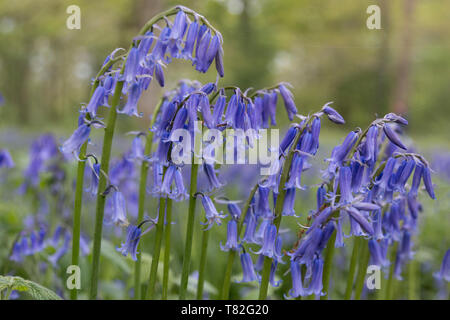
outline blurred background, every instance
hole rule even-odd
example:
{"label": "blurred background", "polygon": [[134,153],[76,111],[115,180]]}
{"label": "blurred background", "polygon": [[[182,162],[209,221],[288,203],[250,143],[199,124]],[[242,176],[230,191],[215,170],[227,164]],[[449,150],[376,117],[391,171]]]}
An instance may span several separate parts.
{"label": "blurred background", "polygon": [[[375,1],[325,0],[203,0],[199,1],[137,0],[99,0],[95,1],[71,0],[0,1],[0,91],[1,95],[0,126],[42,131],[42,123],[48,131],[75,128],[77,110],[88,98],[91,78],[96,74],[106,56],[117,47],[128,47],[129,41],[149,18],[160,11],[176,4],[186,5],[203,14],[223,33],[226,77],[222,84],[259,88],[281,81],[289,81],[294,87],[295,98],[301,114],[316,110],[328,101],[334,101],[334,106],[346,117],[348,127],[365,126],[376,116],[392,111],[406,115],[410,121],[409,134],[445,144],[449,135],[450,67],[450,2],[443,0],[420,1],[416,0]],[[185,63],[179,63],[179,67],[170,68],[166,87],[171,88],[180,77],[195,78],[201,81],[214,80],[197,73]],[[66,25],[66,7],[76,3],[81,9],[81,30],[67,30]],[[381,30],[368,30],[366,7],[377,3],[381,9]],[[149,114],[161,92],[155,87],[141,100],[140,108]],[[144,118],[139,125],[143,128],[147,125],[148,119]],[[137,126],[135,120],[127,125]]]}
{"label": "blurred background", "polygon": [[[30,158],[28,151],[32,140],[45,133],[52,133],[61,144],[77,126],[79,107],[88,100],[91,80],[100,68],[106,56],[119,47],[127,48],[132,38],[150,17],[176,4],[185,5],[204,15],[223,34],[225,75],[218,85],[261,88],[283,81],[291,83],[299,113],[305,114],[316,111],[329,101],[346,118],[347,124],[340,128],[327,122],[321,135],[322,150],[320,166],[336,144],[344,138],[347,132],[359,126],[364,128],[377,117],[389,112],[401,113],[410,121],[405,133],[415,141],[415,145],[432,163],[438,201],[423,199],[426,215],[419,234],[417,254],[420,292],[416,298],[446,297],[445,288],[437,293],[432,275],[439,268],[443,254],[450,246],[449,230],[450,226],[450,141],[450,111],[450,0],[371,0],[196,0],[189,1],[149,0],[30,0],[12,1],[0,0],[0,149],[9,148],[17,165],[11,176],[11,184],[0,190],[0,241],[7,244],[0,251],[0,260],[7,257],[14,238],[23,228],[26,215],[37,211],[36,198],[19,198],[16,192],[23,180],[22,173]],[[114,281],[120,276],[132,274],[132,260],[121,257],[114,249],[124,237],[119,234],[113,241],[104,243],[105,258],[113,263],[104,270],[104,291],[104,298],[122,298],[116,289],[127,284]],[[119,133],[147,129],[150,113],[164,90],[153,84],[138,103],[145,116],[139,119],[122,116],[118,124]],[[225,253],[217,254],[219,241],[225,239],[225,229],[221,228],[213,237],[208,264],[207,290],[212,296],[222,284],[216,270],[222,270],[226,257]],[[197,79],[203,83],[215,80],[215,72],[200,74],[185,62],[174,61],[166,72],[166,88],[171,90],[181,78]],[[49,210],[71,222],[74,163],[63,163],[68,175],[67,199],[62,209]],[[178,238],[174,243],[174,284],[181,268],[185,216],[181,215],[175,233]],[[230,175],[236,189],[228,188],[226,192],[232,198],[243,197],[250,182],[258,177],[255,172],[249,170],[245,176]],[[73,3],[81,7],[81,30],[68,30],[66,8]],[[381,9],[381,30],[369,30],[366,25],[368,5],[377,4]],[[308,208],[314,208],[314,195],[307,191],[299,196],[299,212],[305,219]],[[117,133],[115,143],[123,143],[113,151],[116,157],[131,146],[131,138]],[[238,292],[235,285],[232,297],[256,298],[257,289]],[[87,234],[92,236],[93,215],[85,214]],[[283,109],[279,107],[279,126],[284,127],[288,122]],[[311,185],[318,182],[318,171],[313,171],[308,178]],[[144,252],[149,252],[154,234],[149,234]],[[154,217],[155,199],[149,201],[149,214]],[[279,292],[279,298],[290,287],[287,280]],[[335,287],[342,293],[344,282],[336,281]],[[200,243],[200,223],[195,242]],[[198,244],[193,253],[196,259],[199,255]],[[41,176],[41,186],[45,187],[47,182]],[[184,204],[177,211],[186,212]]]}

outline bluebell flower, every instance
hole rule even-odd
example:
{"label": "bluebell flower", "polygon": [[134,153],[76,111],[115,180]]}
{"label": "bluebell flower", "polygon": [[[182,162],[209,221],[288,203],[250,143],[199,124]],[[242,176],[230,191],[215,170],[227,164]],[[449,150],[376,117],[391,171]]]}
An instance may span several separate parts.
{"label": "bluebell flower", "polygon": [[145,33],[145,34],[140,41],[138,47],[139,64],[142,65],[144,64],[145,58],[149,51],[152,45],[154,39],[154,35],[153,32],[149,31]]}
{"label": "bluebell flower", "polygon": [[386,267],[390,264],[389,260],[383,255],[383,252],[380,245],[378,241],[374,239],[370,239],[368,242],[369,251],[370,251],[371,260],[370,264],[375,265],[382,267]]}
{"label": "bluebell flower", "polygon": [[66,254],[69,249],[71,238],[71,236],[69,232],[66,232],[64,236],[64,240],[62,245],[58,248],[54,254],[48,257],[49,262],[55,267],[57,266],[57,262]]}
{"label": "bluebell flower", "polygon": [[171,32],[171,30],[169,27],[165,27],[161,32],[157,41],[154,48],[153,47],[152,56],[155,61],[156,61],[164,59],[164,57],[166,53],[168,45],[168,38]]}
{"label": "bluebell flower", "polygon": [[345,120],[344,119],[336,110],[329,106],[332,102],[328,102],[328,103],[324,105],[321,111],[325,113],[329,119],[330,120],[335,123],[340,124],[345,124]]}
{"label": "bluebell flower", "polygon": [[408,121],[404,118],[394,113],[389,113],[384,116],[385,119],[388,119],[399,124],[406,125],[408,125]]}
{"label": "bluebell flower", "polygon": [[232,219],[228,222],[227,229],[227,241],[225,245],[224,247],[220,242],[221,251],[237,250],[238,248],[237,224],[236,220]]}
{"label": "bluebell flower", "polygon": [[203,170],[207,178],[208,184],[208,191],[219,188],[223,185],[219,180],[216,175],[216,171],[214,168],[214,166],[205,162],[203,164]]}
{"label": "bluebell flower", "polygon": [[342,224],[342,219],[338,219],[336,223],[336,234],[335,247],[338,248],[343,247],[345,246],[344,239],[344,234]]}
{"label": "bluebell flower", "polygon": [[120,226],[124,226],[128,225],[127,216],[126,203],[124,195],[120,191],[116,190],[115,190],[112,195],[110,199],[109,208],[109,214],[108,221],[115,224]]}
{"label": "bluebell flower", "polygon": [[204,61],[200,61],[201,67],[201,72],[206,72],[209,68],[217,54],[219,50],[221,50],[219,37],[216,35],[214,35],[211,40],[207,50],[206,51],[204,55]]}
{"label": "bluebell flower", "polygon": [[294,139],[297,132],[298,128],[294,127],[290,127],[283,138],[280,144],[280,150],[281,154],[285,154],[288,148],[292,143]]}
{"label": "bluebell flower", "polygon": [[306,189],[301,185],[301,181],[302,173],[304,169],[304,157],[300,155],[296,153],[295,152],[291,167],[289,178],[285,185],[287,189],[288,188],[297,188],[302,190]]}
{"label": "bluebell flower", "polygon": [[424,166],[422,175],[425,188],[427,192],[432,199],[436,199],[432,182],[430,170],[428,166]]}
{"label": "bluebell flower", "polygon": [[140,63],[139,55],[139,51],[137,47],[132,47],[128,54],[128,56],[126,62],[123,77],[124,75],[124,80],[128,83],[134,82],[138,73],[139,61]]}
{"label": "bluebell flower", "polygon": [[395,132],[390,126],[389,124],[385,123],[383,127],[384,132],[387,138],[395,145],[402,149],[407,150],[407,147],[403,144],[398,136]]}
{"label": "bluebell flower", "polygon": [[325,248],[331,236],[335,230],[335,227],[333,222],[331,221],[327,223],[323,229],[322,236],[317,249],[319,253],[320,252],[323,251]]}
{"label": "bluebell flower", "polygon": [[242,240],[243,242],[250,243],[258,243],[256,239],[255,238],[255,233],[257,224],[255,216],[252,214],[250,214],[246,216],[248,216],[248,220],[246,224],[246,227],[243,239]]}
{"label": "bluebell flower", "polygon": [[161,87],[164,87],[165,85],[165,81],[163,68],[162,68],[161,64],[157,63],[156,63],[154,67],[154,71],[155,77],[158,83]]}
{"label": "bluebell flower", "polygon": [[321,122],[320,118],[316,117],[315,117],[311,125],[311,146],[309,152],[314,155],[316,154],[319,148],[319,138],[321,127]]}
{"label": "bluebell flower", "polygon": [[77,128],[74,132],[71,137],[64,142],[60,149],[62,153],[67,155],[70,154],[74,153],[78,153],[81,146],[88,140],[91,130],[91,126],[87,124],[83,124]]}
{"label": "bluebell flower", "polygon": [[211,113],[208,96],[207,98],[206,94],[205,96],[201,96],[200,99],[199,104],[202,117],[207,127],[210,129],[214,128],[214,124],[213,117]]}
{"label": "bluebell flower", "polygon": [[341,167],[339,171],[339,179],[340,195],[340,199],[339,203],[342,204],[347,204],[352,202],[353,200],[353,196],[351,187],[352,177],[351,169],[348,167]]}
{"label": "bluebell flower", "polygon": [[208,196],[202,194],[201,198],[202,204],[204,209],[208,227],[204,230],[209,230],[213,225],[215,222],[217,225],[221,225],[221,219],[225,218],[226,216],[227,215],[220,214],[215,207],[212,201]]}
{"label": "bluebell flower", "polygon": [[420,183],[422,178],[422,175],[424,167],[422,164],[418,163],[415,168],[415,169],[410,189],[409,194],[414,197],[417,196],[419,187],[420,187]]}
{"label": "bluebell flower", "polygon": [[216,53],[215,60],[215,62],[216,70],[220,77],[224,78],[224,73],[223,54],[223,50],[220,46]]}
{"label": "bluebell flower", "polygon": [[222,118],[223,114],[226,104],[226,96],[221,93],[218,97],[216,102],[214,106],[212,118],[212,127],[216,127],[220,124],[222,123]]}
{"label": "bluebell flower", "polygon": [[153,184],[151,192],[153,194],[159,194],[161,191],[163,180],[163,167],[161,163],[155,162],[153,164],[153,171],[152,169],[153,175]]}
{"label": "bluebell flower", "polygon": [[13,168],[15,165],[13,160],[8,150],[6,149],[0,149],[0,168],[4,167],[5,168]]}
{"label": "bluebell flower", "polygon": [[262,218],[264,219],[258,219],[256,220],[261,220],[261,222],[255,234],[255,238],[256,242],[257,243],[261,245],[264,243],[264,240],[266,233],[267,228],[271,225],[272,221],[272,219],[266,219]]}
{"label": "bluebell flower", "polygon": [[197,71],[204,72],[206,63],[208,47],[209,47],[211,38],[211,32],[208,28],[201,36],[201,37],[198,41],[197,39],[196,57],[195,64],[195,68]]}
{"label": "bluebell flower", "polygon": [[171,194],[171,187],[175,177],[175,172],[177,171],[177,167],[173,165],[169,165],[164,175],[164,178],[161,187],[160,191],[161,195],[165,197],[169,197]]}
{"label": "bluebell flower", "polygon": [[289,120],[292,121],[294,117],[297,113],[297,109],[294,102],[292,94],[283,84],[278,87],[280,91],[281,96],[284,102],[285,107],[288,115]]}
{"label": "bluebell flower", "polygon": [[138,83],[133,83],[130,88],[130,92],[129,92],[127,101],[125,105],[122,110],[119,110],[118,113],[122,113],[130,116],[134,116],[139,117],[141,116],[138,111],[137,106],[140,97],[142,92],[142,90]]}
{"label": "bluebell flower", "polygon": [[394,182],[395,188],[402,192],[405,192],[405,185],[413,171],[415,167],[415,161],[412,159],[407,159],[409,160],[404,160],[402,166],[401,164],[402,169],[397,171],[395,176],[394,178]]}
{"label": "bluebell flower", "polygon": [[322,296],[326,294],[322,292],[323,286],[322,278],[323,274],[323,269],[324,261],[319,257],[318,257],[313,261],[312,270],[312,274],[310,283],[308,287],[307,292],[309,295],[314,294],[317,296]]}
{"label": "bluebell flower", "polygon": [[440,280],[444,280],[448,282],[450,282],[450,248],[445,254],[442,262],[441,267],[439,272],[435,274],[435,277]]}
{"label": "bluebell flower", "polygon": [[137,249],[141,235],[141,229],[138,227],[133,225],[129,225],[127,229],[127,233],[126,242],[122,243],[120,248],[117,248],[117,252],[118,250],[123,256],[127,256],[129,253],[134,261],[138,260],[137,259]]}
{"label": "bluebell flower", "polygon": [[374,235],[374,231],[372,226],[366,218],[355,208],[351,207],[346,207],[345,210],[354,221],[356,221],[363,230],[370,235]]}
{"label": "bluebell flower", "polygon": [[278,280],[278,281],[275,280],[275,276],[277,268],[278,262],[276,261],[272,261],[271,266],[269,278],[269,283],[274,287],[279,287],[280,283],[281,285],[282,280]]}
{"label": "bluebell flower", "polygon": [[106,91],[104,87],[100,86],[98,86],[95,90],[89,102],[86,107],[86,111],[90,113],[92,118],[95,118],[97,114],[98,107],[103,105],[105,102],[105,97]]}
{"label": "bluebell flower", "polygon": [[187,199],[189,196],[183,182],[183,177],[180,169],[177,169],[174,174],[175,188],[172,192],[170,197],[176,201],[181,201]]}
{"label": "bluebell flower", "polygon": [[244,283],[256,281],[259,281],[259,278],[255,271],[253,263],[250,254],[243,252],[240,256],[241,266],[242,264],[243,275],[243,279],[237,283]]}
{"label": "bluebell flower", "polygon": [[266,256],[266,257],[273,258],[275,257],[275,243],[277,239],[277,229],[275,225],[271,224],[270,223],[265,230],[264,238],[262,248],[258,251],[254,253],[257,254],[262,254]]}
{"label": "bluebell flower", "polygon": [[185,13],[181,10],[179,10],[174,20],[173,26],[171,32],[169,36],[169,41],[174,42],[175,42],[178,47],[181,43],[187,28],[187,18]]}
{"label": "bluebell flower", "polygon": [[294,207],[295,205],[295,197],[296,189],[294,188],[289,188],[286,193],[283,205],[282,215],[285,216],[296,216]]}
{"label": "bluebell flower", "polygon": [[239,206],[235,203],[231,202],[227,204],[227,207],[230,214],[233,219],[237,220],[240,218],[241,214],[241,210]]}
{"label": "bluebell flower", "polygon": [[236,94],[234,94],[230,99],[228,103],[227,108],[225,112],[225,123],[230,127],[234,127],[235,121],[235,117],[238,105],[238,95]]}
{"label": "bluebell flower", "polygon": [[363,179],[365,170],[365,166],[361,163],[358,161],[352,161],[351,166],[351,177],[352,175],[351,182],[351,191],[358,193],[360,190],[363,183]]}
{"label": "bluebell flower", "polygon": [[363,150],[364,158],[363,160],[372,164],[376,162],[377,158],[378,142],[377,144],[378,132],[378,127],[374,125],[369,128],[365,139],[364,146]]}
{"label": "bluebell flower", "polygon": [[306,234],[309,234],[310,233],[318,227],[326,222],[330,217],[333,213],[334,211],[332,207],[327,207],[318,212],[318,213],[315,217],[310,227],[306,232]]}
{"label": "bluebell flower", "polygon": [[381,175],[381,178],[376,181],[376,183],[380,189],[384,191],[388,188],[389,179],[390,179],[393,173],[395,167],[396,161],[396,159],[391,157],[386,162],[386,164],[383,171]]}
{"label": "bluebell flower", "polygon": [[198,33],[199,27],[198,23],[195,21],[189,25],[189,29],[187,33],[185,44],[185,45],[182,51],[182,57],[185,59],[192,60],[190,61],[194,60],[193,56],[193,52]]}
{"label": "bluebell flower", "polygon": [[258,200],[256,206],[256,212],[255,212],[258,217],[268,218],[272,217],[272,212],[270,208],[269,198],[270,190],[270,189],[263,186],[259,186],[257,191],[258,195]]}
{"label": "bluebell flower", "polygon": [[128,157],[129,159],[142,160],[144,159],[144,144],[143,142],[140,134],[138,134],[134,139],[133,137],[131,149]]}
{"label": "bluebell flower", "polygon": [[293,298],[296,298],[300,296],[306,296],[306,291],[303,286],[302,279],[301,268],[300,264],[293,259],[292,258],[290,267],[292,283],[292,288],[289,292],[289,296]]}

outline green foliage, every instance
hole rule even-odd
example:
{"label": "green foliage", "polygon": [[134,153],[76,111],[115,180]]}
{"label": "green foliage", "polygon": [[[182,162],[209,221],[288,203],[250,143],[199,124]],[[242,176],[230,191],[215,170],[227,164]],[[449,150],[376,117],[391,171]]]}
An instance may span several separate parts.
{"label": "green foliage", "polygon": [[20,277],[14,276],[0,276],[0,296],[6,289],[6,298],[8,298],[11,291],[16,290],[22,292],[26,292],[32,299],[39,300],[62,300],[59,296],[51,290],[39,284],[29,280],[24,279]]}

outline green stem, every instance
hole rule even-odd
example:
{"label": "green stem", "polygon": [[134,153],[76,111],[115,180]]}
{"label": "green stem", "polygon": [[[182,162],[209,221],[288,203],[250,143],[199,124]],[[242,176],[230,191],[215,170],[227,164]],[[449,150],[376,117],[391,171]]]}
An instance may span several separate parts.
{"label": "green stem", "polygon": [[350,300],[352,295],[354,279],[357,265],[359,252],[362,241],[361,237],[356,237],[354,240],[353,248],[352,252],[350,265],[349,269],[349,273],[347,279],[347,284],[345,294],[345,300]]}
{"label": "green stem", "polygon": [[107,184],[107,175],[109,170],[109,166],[112,144],[115,128],[115,124],[117,116],[117,107],[119,103],[122,90],[124,84],[123,81],[119,81],[116,85],[115,91],[112,100],[104,135],[100,169],[101,174],[99,178],[97,200],[96,209],[95,228],[93,248],[93,256],[91,280],[90,293],[90,299],[97,299],[98,283],[98,278],[100,259],[103,222],[104,218],[104,210],[106,197],[103,194]]}
{"label": "green stem", "polygon": [[[277,201],[276,200],[275,215],[274,224],[278,230],[281,222],[283,205],[286,193],[285,185],[287,181],[293,158],[294,152],[296,148],[304,129],[313,118],[310,118],[310,120],[303,128],[298,130],[295,137],[284,164],[279,185]],[[265,256],[264,262],[259,294],[259,300],[265,300],[267,297],[267,293],[270,275],[271,263],[272,259]]]}
{"label": "green stem", "polygon": [[360,246],[360,251],[359,255],[360,259],[358,269],[355,286],[355,292],[354,299],[356,300],[360,300],[362,292],[364,286],[364,282],[367,271],[367,267],[369,262],[370,257],[370,253],[368,248],[368,244],[366,240],[362,240]]}
{"label": "green stem", "polygon": [[408,277],[408,299],[411,300],[417,300],[417,276],[416,278],[417,273],[416,269],[417,263],[415,260],[411,260],[409,264]]}
{"label": "green stem", "polygon": [[172,211],[172,199],[167,198],[166,203],[167,201],[166,217],[165,238],[164,251],[164,267],[163,271],[162,294],[162,299],[167,301],[169,287],[168,289],[169,276],[170,264],[171,236]]}
{"label": "green stem", "polygon": [[152,260],[148,286],[147,290],[146,299],[150,300],[154,298],[154,291],[157,277],[157,273],[159,262],[161,247],[165,221],[165,208],[166,198],[160,198],[159,203],[159,208],[158,221],[156,227],[156,232]]}
{"label": "green stem", "polygon": [[[83,160],[78,162],[76,183],[75,198],[74,208],[72,238],[72,257],[71,264],[77,266],[78,266],[79,262],[80,240],[81,226],[81,214],[82,202],[83,190],[84,174],[86,162],[87,161]],[[87,143],[84,143],[80,149],[79,158],[81,159],[85,159],[86,151],[87,147]],[[70,296],[71,300],[77,300],[78,293],[78,289],[75,288],[70,291]]]}
{"label": "green stem", "polygon": [[396,256],[398,243],[396,242],[395,242],[391,250],[391,257],[390,261],[391,263],[389,271],[389,274],[386,286],[386,293],[385,300],[389,300],[392,299],[394,282],[394,272]]}
{"label": "green stem", "polygon": [[186,298],[186,294],[187,288],[190,269],[192,248],[193,235],[194,231],[194,225],[195,215],[196,201],[195,194],[197,191],[197,186],[198,164],[194,163],[194,154],[192,155],[191,176],[189,196],[189,202],[188,217],[186,238],[182,270],[181,278],[180,291],[180,299],[183,300]]}
{"label": "green stem", "polygon": [[337,232],[333,232],[333,234],[330,239],[330,240],[327,245],[327,249],[324,263],[323,278],[323,290],[325,294],[325,295],[321,296],[320,300],[327,300],[329,297],[329,286],[331,275],[332,264],[335,250],[335,244]]}
{"label": "green stem", "polygon": [[196,299],[198,300],[202,300],[203,294],[204,285],[205,273],[207,257],[207,253],[209,236],[210,231],[208,230],[204,230],[202,236],[202,243],[200,260],[199,273],[197,288],[197,295]]}
{"label": "green stem", "polygon": [[[137,220],[139,224],[143,220],[145,208],[146,189],[149,167],[148,161],[143,161],[141,166],[140,179],[139,189],[138,210],[138,218]],[[141,266],[142,262],[141,257],[142,239],[138,248],[137,260],[135,264],[135,271],[134,288],[135,292],[134,296],[136,300],[141,299]],[[152,150],[153,142],[153,131],[149,131],[147,135],[146,140],[144,154],[147,156],[149,156]],[[163,102],[162,98],[154,110],[150,125],[150,128],[152,128],[155,122],[158,113],[160,109]]]}
{"label": "green stem", "polygon": [[[221,298],[223,300],[229,299],[229,293],[231,281],[231,277],[234,260],[236,256],[236,250],[230,250],[228,257],[223,285],[222,287]],[[259,186],[257,182],[251,191],[243,209],[241,216],[239,219],[237,231],[237,237],[239,238],[242,230],[246,215],[249,209],[252,200]]]}

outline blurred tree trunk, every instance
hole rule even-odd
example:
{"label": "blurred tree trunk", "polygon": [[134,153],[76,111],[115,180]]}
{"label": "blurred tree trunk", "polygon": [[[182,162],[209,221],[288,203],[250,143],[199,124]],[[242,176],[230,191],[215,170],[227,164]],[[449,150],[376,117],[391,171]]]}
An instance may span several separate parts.
{"label": "blurred tree trunk", "polygon": [[412,49],[413,35],[415,0],[404,0],[403,6],[404,14],[404,24],[402,30],[402,34],[399,58],[400,60],[397,67],[396,74],[396,81],[394,89],[392,108],[395,113],[400,114],[405,114],[408,110],[408,97],[410,89],[411,58]]}

